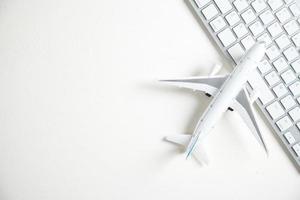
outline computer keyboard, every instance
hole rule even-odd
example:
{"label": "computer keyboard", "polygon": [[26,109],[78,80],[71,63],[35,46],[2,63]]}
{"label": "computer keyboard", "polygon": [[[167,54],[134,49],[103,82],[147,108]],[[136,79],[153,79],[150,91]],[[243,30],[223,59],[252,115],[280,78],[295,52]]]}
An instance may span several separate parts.
{"label": "computer keyboard", "polygon": [[300,82],[299,78],[300,72],[300,57],[299,53],[300,45],[300,10],[294,0],[187,0],[197,15],[222,51],[232,62],[237,63],[247,50],[257,41],[264,41],[267,46],[265,57],[259,65],[255,74],[248,83],[248,89],[258,91],[259,97],[256,102],[281,141],[283,145],[298,168],[300,170]]}

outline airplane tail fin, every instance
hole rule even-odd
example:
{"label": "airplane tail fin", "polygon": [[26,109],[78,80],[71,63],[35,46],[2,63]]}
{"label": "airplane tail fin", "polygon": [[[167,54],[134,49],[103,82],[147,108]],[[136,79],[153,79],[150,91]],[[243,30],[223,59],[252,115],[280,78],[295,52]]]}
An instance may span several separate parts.
{"label": "airplane tail fin", "polygon": [[[191,135],[183,134],[178,134],[176,135],[171,135],[164,138],[167,141],[181,146],[185,148],[187,148],[188,145],[192,137]],[[193,150],[192,155],[196,160],[197,161],[201,164],[208,164],[209,161],[207,156],[204,150],[201,145],[197,145]]]}

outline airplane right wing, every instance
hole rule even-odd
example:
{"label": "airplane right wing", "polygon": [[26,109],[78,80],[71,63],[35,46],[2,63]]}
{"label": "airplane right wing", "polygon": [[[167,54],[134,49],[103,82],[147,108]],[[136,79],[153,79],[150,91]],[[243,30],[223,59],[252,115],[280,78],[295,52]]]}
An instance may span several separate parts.
{"label": "airplane right wing", "polygon": [[219,75],[217,76],[205,76],[193,77],[176,79],[168,80],[162,80],[160,81],[165,82],[171,85],[175,85],[176,86],[190,89],[200,91],[202,91],[211,95],[214,96],[222,85],[223,85],[224,81],[227,79],[228,75]]}
{"label": "airplane right wing", "polygon": [[244,120],[247,125],[250,129],[257,140],[263,147],[265,150],[267,154],[268,152],[268,151],[264,141],[262,135],[256,122],[255,116],[253,110],[252,104],[251,104],[249,96],[246,90],[244,89],[242,89],[239,93],[234,101],[233,105],[231,107],[239,113]]}

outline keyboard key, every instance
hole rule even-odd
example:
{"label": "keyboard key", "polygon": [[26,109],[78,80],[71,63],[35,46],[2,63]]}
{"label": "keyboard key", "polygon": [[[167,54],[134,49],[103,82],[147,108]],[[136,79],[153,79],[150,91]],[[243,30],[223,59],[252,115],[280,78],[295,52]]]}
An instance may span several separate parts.
{"label": "keyboard key", "polygon": [[300,33],[296,34],[296,35],[292,37],[292,39],[294,43],[297,47],[300,47]]}
{"label": "keyboard key", "polygon": [[266,8],[267,6],[264,0],[256,0],[251,4],[255,11],[258,13]]}
{"label": "keyboard key", "polygon": [[238,22],[240,21],[240,16],[239,18],[238,14],[234,11],[230,13],[225,17],[227,21],[229,24],[229,25],[233,26],[234,25]]}
{"label": "keyboard key", "polygon": [[246,24],[247,24],[253,21],[253,19],[254,21],[256,17],[253,11],[251,10],[253,9],[249,9],[247,10],[243,13],[241,15]]}
{"label": "keyboard key", "polygon": [[259,71],[263,74],[271,70],[272,68],[268,61],[266,59],[261,62],[260,63],[258,66]]}
{"label": "keyboard key", "polygon": [[275,71],[273,71],[271,72],[265,76],[266,81],[267,81],[270,86],[274,85],[279,82],[280,82],[280,78],[279,77]]}
{"label": "keyboard key", "polygon": [[289,86],[290,91],[292,92],[294,96],[298,96],[300,93],[300,81],[296,81],[296,82]]}
{"label": "keyboard key", "polygon": [[273,45],[266,50],[266,54],[270,60],[271,60],[279,56],[280,54],[279,50],[278,49],[275,45]]}
{"label": "keyboard key", "polygon": [[284,114],[285,114],[284,110],[283,109],[277,101],[275,101],[275,102],[266,107],[266,109],[272,118],[273,120],[278,118]]}
{"label": "keyboard key", "polygon": [[282,0],[269,0],[268,3],[272,10],[275,10],[281,7],[283,4]]}
{"label": "keyboard key", "polygon": [[293,47],[293,46],[289,48],[283,52],[283,53],[288,61],[290,61],[294,59],[299,56],[299,54],[295,47]]}
{"label": "keyboard key", "polygon": [[248,33],[248,29],[246,29],[245,25],[242,23],[238,24],[235,28],[234,26],[233,30],[237,36],[237,37],[241,38],[242,37]]}
{"label": "keyboard key", "polygon": [[279,58],[273,62],[273,64],[277,71],[280,72],[284,70],[288,67],[288,65],[286,61],[283,57],[281,57]]}
{"label": "keyboard key", "polygon": [[284,29],[286,30],[289,35],[290,35],[294,34],[298,29],[299,31],[299,26],[297,22],[294,20],[291,21],[284,25]]}
{"label": "keyboard key", "polygon": [[257,39],[258,41],[262,41],[265,42],[266,46],[270,45],[272,42],[272,41],[269,35],[267,34],[269,33],[265,33],[263,34],[259,37]]}
{"label": "keyboard key", "polygon": [[220,9],[222,13],[225,13],[232,9],[231,2],[230,4],[228,0],[214,0],[214,1],[219,9]]}
{"label": "keyboard key", "polygon": [[281,131],[285,131],[293,125],[291,121],[288,117],[289,116],[286,116],[284,117],[276,122],[276,123],[278,127]]}
{"label": "keyboard key", "polygon": [[292,96],[290,95],[287,96],[282,99],[281,98],[281,102],[285,109],[287,110],[295,106],[296,104],[296,103]]}
{"label": "keyboard key", "polygon": [[286,87],[285,88],[284,84],[280,83],[280,84],[274,87],[273,90],[277,97],[279,98],[283,96],[288,93],[288,91]]}
{"label": "keyboard key", "polygon": [[282,79],[283,79],[286,84],[290,84],[292,82],[296,79],[296,77],[294,73],[290,68],[289,70],[288,70],[285,72],[281,74]]}
{"label": "keyboard key", "polygon": [[202,12],[206,19],[209,20],[216,16],[218,14],[218,10],[216,8],[213,4],[210,4],[210,5],[202,10]]}
{"label": "keyboard key", "polygon": [[275,40],[277,45],[282,49],[290,45],[291,43],[288,37],[284,34],[282,35]]}
{"label": "keyboard key", "polygon": [[194,0],[194,1],[198,7],[198,8],[202,8],[204,6],[211,1],[209,0]]}
{"label": "keyboard key", "polygon": [[300,144],[298,144],[300,143],[296,144],[292,147],[297,156],[300,157]]}
{"label": "keyboard key", "polygon": [[297,60],[291,64],[292,67],[296,73],[300,73],[300,60],[299,59]]}
{"label": "keyboard key", "polygon": [[264,12],[259,16],[263,23],[266,25],[275,20],[275,18],[271,11],[269,10],[268,10]]}
{"label": "keyboard key", "polygon": [[254,36],[255,37],[264,31],[264,26],[263,28],[262,24],[258,21],[256,22],[249,26],[249,27],[251,31]]}
{"label": "keyboard key", "polygon": [[284,8],[282,9],[276,13],[276,15],[280,22],[283,23],[289,20],[289,18],[290,20],[292,16],[291,14],[288,10],[287,8]]}
{"label": "keyboard key", "polygon": [[284,0],[285,3],[288,4],[293,2],[295,0]]}
{"label": "keyboard key", "polygon": [[254,90],[258,91],[259,95],[259,99],[263,105],[268,103],[274,99],[274,95],[273,94],[269,89],[265,82],[264,82],[262,78],[256,70],[253,74],[249,79],[248,81],[253,90]]}
{"label": "keyboard key", "polygon": [[239,12],[243,10],[249,6],[249,5],[246,0],[237,0],[233,2],[234,5]]}
{"label": "keyboard key", "polygon": [[281,33],[283,32],[283,30],[279,24],[280,23],[276,22],[274,23],[267,28],[272,37],[276,37],[277,36]]}
{"label": "keyboard key", "polygon": [[229,53],[236,62],[238,62],[243,56],[245,52],[239,43],[236,44],[230,48],[228,50]]}
{"label": "keyboard key", "polygon": [[300,118],[300,108],[298,107],[296,107],[290,111],[289,114],[293,121],[295,122],[299,120]]}
{"label": "keyboard key", "polygon": [[224,27],[226,26],[226,24],[224,20],[220,15],[219,17],[218,17],[211,22],[210,23],[211,26],[214,31],[216,32],[220,30]]}
{"label": "keyboard key", "polygon": [[228,28],[224,30],[218,34],[218,37],[221,41],[223,45],[224,46],[226,47],[233,43],[236,39],[236,38],[230,29],[231,28]]}
{"label": "keyboard key", "polygon": [[297,5],[295,4],[294,4],[289,7],[294,16],[297,17],[300,15],[300,11]]}
{"label": "keyboard key", "polygon": [[243,45],[246,50],[250,49],[255,43],[254,38],[253,40],[252,36],[248,35],[248,36],[241,40],[241,41]]}
{"label": "keyboard key", "polygon": [[284,134],[285,139],[286,139],[289,144],[294,144],[296,141],[294,137],[291,133],[292,132],[288,132]]}

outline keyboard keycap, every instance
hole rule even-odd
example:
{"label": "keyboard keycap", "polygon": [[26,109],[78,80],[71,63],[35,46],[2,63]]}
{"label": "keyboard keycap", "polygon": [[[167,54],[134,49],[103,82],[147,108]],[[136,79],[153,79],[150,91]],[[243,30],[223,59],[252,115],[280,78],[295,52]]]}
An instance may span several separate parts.
{"label": "keyboard keycap", "polygon": [[275,45],[273,45],[266,50],[266,54],[270,60],[272,60],[279,56],[280,54],[279,50],[278,49]]}
{"label": "keyboard keycap", "polygon": [[224,19],[220,16],[218,17],[211,22],[210,23],[211,26],[214,31],[217,32],[222,29],[222,28],[226,26],[226,21],[225,23]]}
{"label": "keyboard keycap", "polygon": [[246,0],[237,0],[233,2],[234,5],[239,12],[243,10],[249,6],[249,5]]}
{"label": "keyboard keycap", "polygon": [[283,57],[281,57],[279,58],[273,62],[273,64],[277,71],[280,72],[284,70],[288,67],[288,65],[286,61]]}
{"label": "keyboard keycap", "polygon": [[258,66],[258,68],[262,74],[263,74],[271,70],[272,68],[268,61],[266,59],[261,62],[260,63]]}
{"label": "keyboard keycap", "polygon": [[250,49],[255,43],[254,38],[253,40],[252,36],[248,35],[248,36],[241,40],[241,41],[243,45],[246,50]]}
{"label": "keyboard keycap", "polygon": [[300,15],[300,11],[297,5],[295,4],[294,4],[289,7],[294,16],[297,17]]}
{"label": "keyboard keycap", "polygon": [[290,91],[292,92],[294,96],[298,96],[300,93],[300,81],[296,81],[296,82],[289,86]]}
{"label": "keyboard keycap", "polygon": [[284,117],[276,122],[276,123],[278,127],[281,131],[285,131],[291,127],[293,125],[291,121],[288,117],[289,116],[286,116]]}
{"label": "keyboard keycap", "polygon": [[237,36],[237,37],[241,38],[242,37],[248,33],[248,30],[243,23],[238,24],[235,28],[234,26],[233,30]]}
{"label": "keyboard keycap", "polygon": [[243,13],[241,15],[246,24],[250,23],[251,22],[256,19],[254,12],[253,13],[252,9],[249,9],[247,10]]}
{"label": "keyboard keycap", "polygon": [[300,73],[300,59],[297,60],[291,64],[292,67],[296,73]]}
{"label": "keyboard keycap", "polygon": [[290,68],[289,70],[288,70],[285,72],[281,74],[282,79],[283,79],[286,84],[290,84],[292,82],[296,79],[296,77],[294,73]]}
{"label": "keyboard keycap", "polygon": [[298,157],[300,157],[300,144],[298,143],[299,144],[295,144],[292,148]]}
{"label": "keyboard keycap", "polygon": [[210,4],[210,5],[202,10],[202,12],[206,19],[209,20],[216,16],[218,14],[218,10],[216,8],[213,4]]}
{"label": "keyboard keycap", "polygon": [[198,8],[202,8],[204,6],[211,1],[209,0],[194,0],[194,1],[198,7]]}
{"label": "keyboard keycap", "polygon": [[269,33],[265,33],[263,34],[259,37],[257,39],[258,41],[262,41],[265,42],[266,46],[270,45],[272,42],[272,41],[269,35],[267,34]]}
{"label": "keyboard keycap", "polygon": [[266,8],[267,6],[264,0],[256,0],[251,4],[255,11],[258,13]]}
{"label": "keyboard keycap", "polygon": [[279,24],[280,23],[276,22],[274,23],[267,28],[272,37],[276,37],[277,36],[281,33],[283,32],[283,30]]}
{"label": "keyboard keycap", "polygon": [[294,34],[298,29],[299,31],[299,26],[297,22],[294,20],[291,21],[284,25],[284,29],[286,30],[289,35],[290,35]]}
{"label": "keyboard keycap", "polygon": [[225,13],[232,9],[232,7],[228,0],[214,0],[214,1],[219,9],[220,9],[222,13]]}
{"label": "keyboard keycap", "polygon": [[275,18],[271,11],[269,10],[268,10],[264,12],[259,16],[263,23],[266,25],[270,23],[275,20]]}
{"label": "keyboard keycap", "polygon": [[283,4],[282,0],[269,0],[268,3],[272,10],[275,10],[281,7]]}
{"label": "keyboard keycap", "polygon": [[284,136],[288,143],[291,144],[295,143],[296,141],[294,137],[291,133],[292,132],[288,132],[284,134]]}
{"label": "keyboard keycap", "polygon": [[282,35],[275,40],[277,45],[279,46],[279,48],[283,49],[291,44],[291,43],[288,37],[284,34]]}
{"label": "keyboard keycap", "polygon": [[290,20],[292,16],[291,14],[288,10],[287,8],[284,8],[282,9],[276,13],[276,15],[280,22],[283,23],[289,20],[289,18]]}
{"label": "keyboard keycap", "polygon": [[284,97],[281,101],[282,104],[285,109],[287,110],[295,106],[296,104],[296,103],[292,96],[291,95],[287,95],[289,96]]}
{"label": "keyboard keycap", "polygon": [[279,82],[280,82],[280,78],[279,77],[275,71],[273,71],[271,72],[265,76],[266,81],[267,81],[270,86],[274,85]]}
{"label": "keyboard keycap", "polygon": [[300,47],[300,33],[296,34],[296,35],[292,37],[292,39],[294,43],[297,47]]}
{"label": "keyboard keycap", "polygon": [[237,63],[243,56],[245,52],[239,43],[236,44],[230,48],[228,50],[229,53],[236,62]]}
{"label": "keyboard keycap", "polygon": [[280,84],[274,87],[273,90],[277,97],[279,98],[283,96],[288,93],[288,91],[286,87],[285,88],[284,84],[280,83]]}
{"label": "keyboard keycap", "polygon": [[234,11],[230,13],[225,17],[227,21],[229,24],[229,25],[233,26],[234,25],[240,21],[240,16],[239,18],[238,14]]}
{"label": "keyboard keycap", "polygon": [[299,120],[300,118],[300,108],[298,107],[296,107],[290,111],[289,114],[293,121],[295,122]]}
{"label": "keyboard keycap", "polygon": [[295,47],[291,47],[289,48],[283,52],[283,53],[288,61],[294,60],[295,58],[299,56],[299,54]]}
{"label": "keyboard keycap", "polygon": [[255,37],[264,31],[264,26],[263,28],[262,24],[258,21],[256,22],[249,26],[249,27],[251,31],[254,36]]}
{"label": "keyboard keycap", "polygon": [[218,34],[218,37],[221,41],[223,45],[224,46],[226,47],[233,43],[236,39],[236,38],[230,29],[231,28],[228,28],[224,30]]}
{"label": "keyboard keycap", "polygon": [[284,114],[285,114],[284,110],[283,109],[277,101],[275,101],[275,102],[266,107],[266,109],[272,118],[273,120],[278,118]]}

